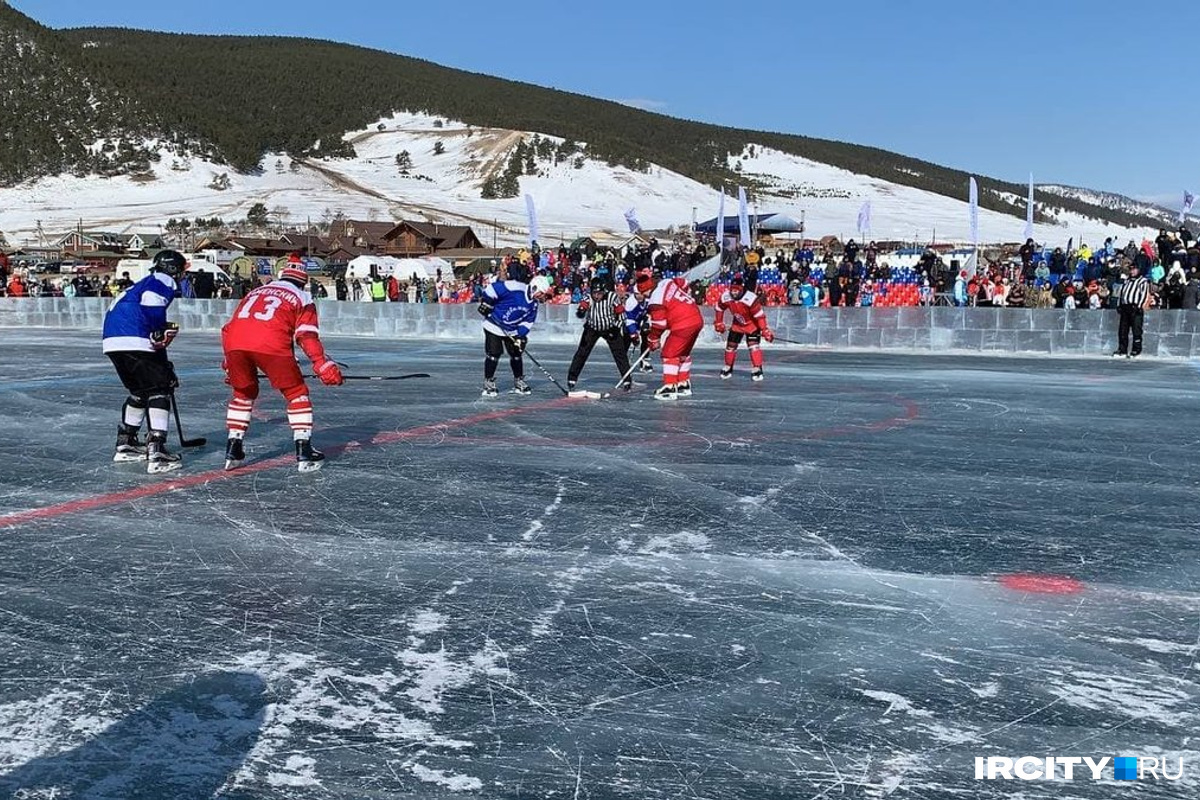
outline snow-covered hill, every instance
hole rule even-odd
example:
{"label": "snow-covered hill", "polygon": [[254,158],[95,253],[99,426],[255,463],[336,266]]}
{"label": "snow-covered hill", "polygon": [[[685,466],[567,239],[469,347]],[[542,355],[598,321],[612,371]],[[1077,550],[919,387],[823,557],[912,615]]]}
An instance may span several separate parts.
{"label": "snow-covered hill", "polygon": [[[32,241],[39,222],[47,236],[76,227],[117,231],[155,229],[171,218],[220,217],[228,222],[244,218],[253,203],[265,203],[275,219],[295,225],[327,219],[338,212],[356,219],[412,219],[471,224],[483,242],[515,243],[524,239],[527,227],[524,193],[536,200],[543,245],[584,235],[625,232],[624,211],[633,207],[645,228],[681,227],[716,215],[718,200],[713,189],[655,165],[642,173],[590,159],[538,162],[538,174],[522,176],[517,198],[482,200],[482,181],[504,169],[508,155],[521,139],[531,140],[534,133],[476,128],[419,114],[403,113],[346,135],[358,154],[352,159],[294,161],[284,154],[267,154],[257,174],[241,174],[197,158],[183,158],[162,145],[152,177],[54,177],[0,190],[0,225],[13,245]],[[762,187],[757,210],[804,218],[808,235],[856,236],[857,213],[866,200],[872,201],[873,238],[917,241],[969,239],[967,186],[962,201],[860,175],[756,145],[729,162]],[[1057,244],[1145,234],[1068,213],[1060,226],[1036,226],[1038,241]],[[1019,219],[984,210],[980,211],[980,239],[989,242],[1021,240],[1024,223]],[[406,150],[413,164],[405,176],[397,166],[396,157]],[[729,187],[726,214],[736,215],[736,187]]]}
{"label": "snow-covered hill", "polygon": [[1156,204],[1131,198],[1120,194],[1070,186],[1047,184],[1036,186],[1037,190],[1083,201],[1100,207],[1162,219],[1164,227],[1171,228],[1177,223],[1177,213]]}

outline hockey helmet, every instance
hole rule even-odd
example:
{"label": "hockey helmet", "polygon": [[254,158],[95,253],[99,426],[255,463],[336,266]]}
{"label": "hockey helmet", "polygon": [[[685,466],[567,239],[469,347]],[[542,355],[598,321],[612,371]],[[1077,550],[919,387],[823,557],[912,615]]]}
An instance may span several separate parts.
{"label": "hockey helmet", "polygon": [[730,295],[736,299],[742,297],[745,291],[745,286],[743,277],[740,274],[732,276],[729,288]]}
{"label": "hockey helmet", "polygon": [[152,269],[163,272],[173,278],[178,278],[185,271],[187,264],[186,258],[180,253],[174,250],[164,249],[154,255],[152,261]]}

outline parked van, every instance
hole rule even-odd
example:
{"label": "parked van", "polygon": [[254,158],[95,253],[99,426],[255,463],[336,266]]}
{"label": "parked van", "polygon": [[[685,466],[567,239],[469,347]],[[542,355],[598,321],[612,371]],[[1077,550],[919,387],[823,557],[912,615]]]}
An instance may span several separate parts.
{"label": "parked van", "polygon": [[[216,262],[216,258],[210,253],[203,252],[184,255],[188,262],[186,272],[208,272],[213,273],[216,283],[233,283],[230,275],[220,266]],[[153,264],[152,259],[121,259],[115,269],[115,277],[120,278],[127,272],[130,279],[135,282],[147,276]]]}

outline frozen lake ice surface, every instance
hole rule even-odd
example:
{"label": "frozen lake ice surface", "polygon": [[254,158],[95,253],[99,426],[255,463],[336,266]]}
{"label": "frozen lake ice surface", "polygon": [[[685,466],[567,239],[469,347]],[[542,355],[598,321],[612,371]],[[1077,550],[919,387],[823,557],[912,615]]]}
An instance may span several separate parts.
{"label": "frozen lake ice surface", "polygon": [[[534,395],[481,399],[483,342],[330,338],[327,349],[357,374],[432,373],[428,379],[313,387],[318,444],[330,457],[323,471],[297,474],[281,397],[264,385],[240,471],[222,472],[225,400],[217,336],[184,332],[172,349],[186,434],[210,439],[166,477],[109,461],[123,391],[94,334],[0,330],[7,357],[0,364],[0,735],[0,798],[745,798],[1028,798],[1195,797],[1200,790],[1196,488],[1196,373],[1187,363],[853,353],[767,347],[766,382],[750,383],[744,352],[732,381],[717,380],[720,350],[697,351],[694,397],[667,404],[652,399],[653,374],[633,394],[599,401],[567,399],[529,363]],[[977,756],[1182,756],[1183,781],[1097,781],[976,781]],[[608,391],[618,377],[603,347],[592,354],[580,387]],[[529,349],[562,381],[573,348],[538,343],[535,331]]]}

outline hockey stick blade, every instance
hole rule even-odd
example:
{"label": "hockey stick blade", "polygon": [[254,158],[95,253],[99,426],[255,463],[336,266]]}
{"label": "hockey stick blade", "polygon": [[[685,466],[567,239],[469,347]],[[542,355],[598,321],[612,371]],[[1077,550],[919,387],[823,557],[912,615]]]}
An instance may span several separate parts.
{"label": "hockey stick blade", "polygon": [[207,439],[203,437],[193,439],[181,440],[180,445],[185,448],[193,448],[202,447],[207,444]]}
{"label": "hockey stick blade", "polygon": [[608,395],[597,392],[591,391],[576,390],[568,392],[568,396],[572,398],[601,399]]}

